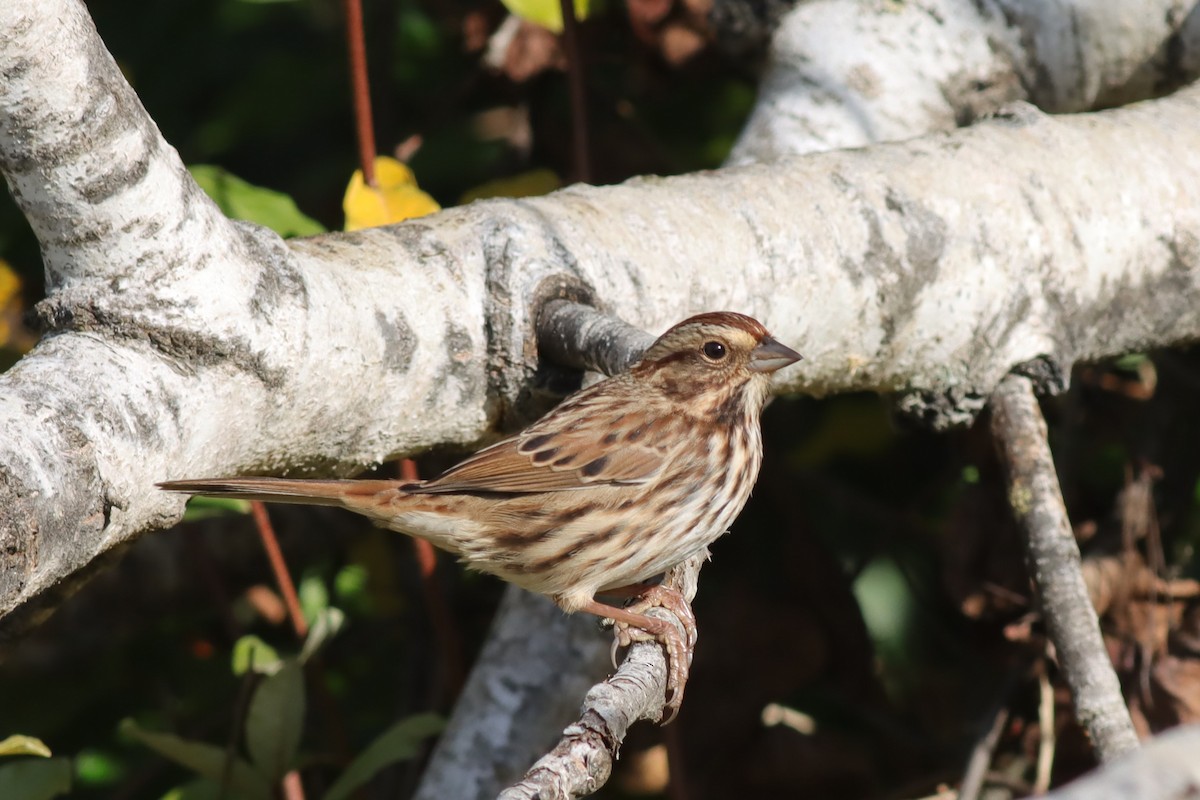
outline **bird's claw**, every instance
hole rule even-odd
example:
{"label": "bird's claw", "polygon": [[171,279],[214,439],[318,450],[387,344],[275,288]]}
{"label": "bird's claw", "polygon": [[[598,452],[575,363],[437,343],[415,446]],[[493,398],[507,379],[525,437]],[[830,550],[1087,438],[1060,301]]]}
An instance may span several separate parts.
{"label": "bird's claw", "polygon": [[[668,669],[666,687],[667,696],[660,724],[667,725],[675,719],[681,706],[690,670],[691,658],[698,636],[695,617],[690,605],[680,592],[674,589],[659,585],[649,589],[624,610],[642,617],[654,624],[639,625],[618,621],[614,622],[614,637],[611,653],[615,669],[618,650],[636,642],[651,641],[660,643],[666,650]],[[682,636],[679,627],[664,619],[645,614],[652,608],[663,608],[673,613],[678,619],[683,630]]]}

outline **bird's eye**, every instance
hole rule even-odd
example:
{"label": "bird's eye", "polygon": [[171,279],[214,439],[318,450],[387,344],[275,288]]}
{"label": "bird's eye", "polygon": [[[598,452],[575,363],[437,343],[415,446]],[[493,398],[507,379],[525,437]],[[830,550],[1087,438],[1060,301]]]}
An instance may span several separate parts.
{"label": "bird's eye", "polygon": [[719,360],[724,358],[727,353],[727,349],[725,345],[717,341],[709,341],[704,344],[702,348],[703,355],[712,360]]}

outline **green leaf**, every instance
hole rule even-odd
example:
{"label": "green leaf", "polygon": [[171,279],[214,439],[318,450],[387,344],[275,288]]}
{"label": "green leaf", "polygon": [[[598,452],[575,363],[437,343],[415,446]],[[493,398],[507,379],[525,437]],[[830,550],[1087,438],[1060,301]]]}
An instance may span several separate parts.
{"label": "green leaf", "polygon": [[305,713],[305,701],[302,668],[294,659],[287,659],[280,670],[264,680],[255,691],[248,711],[245,734],[247,749],[258,772],[274,785],[278,783],[291,766],[299,748]]}
{"label": "green leaf", "polygon": [[77,782],[81,788],[93,788],[111,785],[117,782],[124,776],[125,770],[122,762],[111,754],[94,748],[87,748],[78,752],[74,759],[74,773]]}
{"label": "green leaf", "polygon": [[0,768],[0,798],[19,798],[23,800],[47,800],[64,794],[70,791],[71,785],[72,767],[70,759],[63,757],[46,759],[23,759],[3,764]]}
{"label": "green leaf", "polygon": [[318,613],[315,620],[311,626],[301,652],[298,658],[301,663],[305,663],[329,640],[340,630],[345,620],[345,613],[335,607],[330,607]]}
{"label": "green leaf", "polygon": [[420,744],[427,738],[441,732],[445,726],[444,720],[436,714],[418,714],[399,721],[381,735],[362,753],[349,764],[346,769],[324,796],[323,800],[344,800],[382,768],[396,762],[409,759],[416,755]]}
{"label": "green leaf", "polygon": [[240,637],[234,644],[232,655],[232,670],[234,674],[240,676],[251,670],[266,675],[274,674],[283,666],[283,662],[277,651],[257,636],[251,634]]}
{"label": "green leaf", "polygon": [[121,722],[120,731],[140,742],[161,755],[198,773],[220,784],[223,780],[228,762],[228,786],[249,800],[269,800],[272,796],[270,784],[245,760],[227,753],[225,748],[206,743],[188,740],[173,734],[153,732],[142,729],[132,720],[126,719]]}
{"label": "green leaf", "polygon": [[218,498],[195,496],[190,499],[183,517],[183,521],[193,521],[232,514],[248,514],[250,510],[250,501],[234,498]]}
{"label": "green leaf", "polygon": [[224,213],[232,218],[251,221],[268,227],[285,237],[313,235],[324,232],[323,226],[300,211],[291,197],[280,192],[252,185],[222,168],[214,165],[191,165],[188,170],[201,187],[217,204]]}
{"label": "green leaf", "polygon": [[1130,353],[1117,358],[1114,366],[1118,369],[1131,372],[1136,372],[1141,365],[1149,359],[1147,355],[1143,353]]}
{"label": "green leaf", "polygon": [[11,735],[0,742],[0,756],[27,755],[50,757],[52,751],[38,738],[22,735]]}
{"label": "green leaf", "polygon": [[329,593],[323,578],[315,573],[302,578],[297,590],[298,597],[303,615],[310,625],[314,624],[321,612],[329,607]]}
{"label": "green leaf", "polygon": [[367,601],[368,583],[368,571],[362,564],[347,564],[336,573],[333,582],[335,596],[340,604],[361,605]]}

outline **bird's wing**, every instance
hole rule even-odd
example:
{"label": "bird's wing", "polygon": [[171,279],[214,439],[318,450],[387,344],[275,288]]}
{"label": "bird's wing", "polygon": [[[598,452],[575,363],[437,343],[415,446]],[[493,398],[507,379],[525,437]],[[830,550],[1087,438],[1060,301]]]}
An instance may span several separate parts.
{"label": "bird's wing", "polygon": [[680,421],[669,417],[654,418],[632,401],[620,406],[606,395],[583,394],[571,399],[523,432],[484,449],[432,480],[408,490],[421,493],[468,492],[531,493],[561,491],[616,484],[627,485],[644,483],[660,473],[686,438],[673,431]]}

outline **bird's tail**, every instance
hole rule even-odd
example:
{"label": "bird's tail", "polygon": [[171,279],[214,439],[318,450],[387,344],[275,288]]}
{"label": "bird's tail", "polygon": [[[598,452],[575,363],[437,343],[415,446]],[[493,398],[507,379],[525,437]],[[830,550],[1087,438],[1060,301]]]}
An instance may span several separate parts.
{"label": "bird's tail", "polygon": [[156,484],[161,488],[168,491],[215,497],[226,497],[271,502],[356,508],[366,499],[386,491],[394,491],[403,485],[395,480],[308,480],[250,477],[168,481]]}

